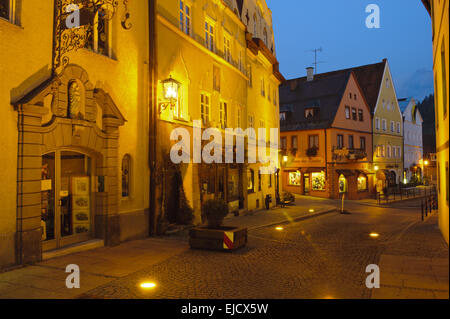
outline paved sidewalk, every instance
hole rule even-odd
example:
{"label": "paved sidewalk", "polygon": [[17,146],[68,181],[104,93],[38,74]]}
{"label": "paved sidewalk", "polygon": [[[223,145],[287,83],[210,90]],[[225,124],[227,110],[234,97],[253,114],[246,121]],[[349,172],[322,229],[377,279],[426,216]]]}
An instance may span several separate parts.
{"label": "paved sidewalk", "polygon": [[[125,243],[117,247],[106,247],[74,254],[45,261],[38,264],[0,274],[0,299],[65,299],[74,298],[90,290],[158,263],[189,249],[188,244],[178,239],[148,238],[150,239],[141,240]],[[68,289],[65,282],[69,274],[65,272],[66,266],[74,263],[80,267],[80,289]]]}
{"label": "paved sidewalk", "polygon": [[437,214],[434,214],[424,222],[419,222],[405,232],[402,237],[390,244],[381,256],[379,264],[380,270],[381,288],[373,290],[372,299],[449,299],[449,262],[448,247],[442,238],[437,225]]}

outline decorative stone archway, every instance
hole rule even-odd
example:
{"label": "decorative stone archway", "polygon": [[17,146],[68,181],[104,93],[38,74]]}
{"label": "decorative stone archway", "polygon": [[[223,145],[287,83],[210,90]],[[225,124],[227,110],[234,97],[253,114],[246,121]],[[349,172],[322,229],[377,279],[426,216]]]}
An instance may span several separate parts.
{"label": "decorative stone archway", "polygon": [[[93,87],[85,70],[77,65],[68,65],[61,74],[53,77],[43,83],[15,104],[18,115],[18,135],[17,226],[16,249],[17,263],[22,264],[40,261],[42,256],[41,227],[41,177],[42,155],[53,150],[68,148],[89,152],[97,157],[96,175],[101,176],[102,185],[95,193],[95,232],[94,237],[104,239],[106,245],[116,245],[120,243],[120,230],[118,210],[119,190],[119,161],[118,157],[119,129],[126,121],[108,93],[101,89]],[[69,103],[69,84],[76,80],[82,88],[80,98],[83,110],[75,117],[71,117],[68,109]],[[47,116],[50,111],[52,116]]]}

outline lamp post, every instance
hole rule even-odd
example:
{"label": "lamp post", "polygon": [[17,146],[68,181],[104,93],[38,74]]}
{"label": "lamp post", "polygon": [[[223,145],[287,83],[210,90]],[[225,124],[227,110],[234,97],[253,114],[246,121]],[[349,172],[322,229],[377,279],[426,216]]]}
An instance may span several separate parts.
{"label": "lamp post", "polygon": [[162,80],[163,92],[165,101],[160,103],[159,102],[160,114],[164,111],[169,107],[173,110],[178,102],[179,96],[179,89],[181,85],[179,82],[170,77],[170,78],[163,81]]}

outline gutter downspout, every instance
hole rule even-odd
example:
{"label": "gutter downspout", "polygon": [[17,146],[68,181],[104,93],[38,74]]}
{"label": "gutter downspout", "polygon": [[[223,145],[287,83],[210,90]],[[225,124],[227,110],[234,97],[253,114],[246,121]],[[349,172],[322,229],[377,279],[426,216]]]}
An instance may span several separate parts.
{"label": "gutter downspout", "polygon": [[150,177],[149,200],[150,211],[149,216],[149,236],[157,236],[157,208],[156,191],[157,149],[157,69],[157,58],[156,15],[157,0],[148,0],[148,7],[149,31],[149,113],[149,159]]}

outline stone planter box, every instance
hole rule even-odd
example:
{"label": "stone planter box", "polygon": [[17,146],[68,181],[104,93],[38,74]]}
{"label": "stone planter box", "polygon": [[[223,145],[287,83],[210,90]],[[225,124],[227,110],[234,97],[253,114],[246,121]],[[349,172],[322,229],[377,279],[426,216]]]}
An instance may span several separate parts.
{"label": "stone planter box", "polygon": [[189,243],[191,248],[198,249],[224,251],[233,251],[246,246],[248,239],[248,232],[247,228],[223,227],[216,229],[209,229],[205,227],[190,229],[190,238]]}

